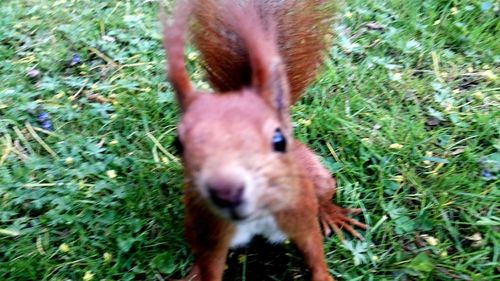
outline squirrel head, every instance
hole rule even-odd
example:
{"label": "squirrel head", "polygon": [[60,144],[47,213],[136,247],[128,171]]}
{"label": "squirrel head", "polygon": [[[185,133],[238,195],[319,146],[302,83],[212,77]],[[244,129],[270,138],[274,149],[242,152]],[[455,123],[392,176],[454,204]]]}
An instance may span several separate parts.
{"label": "squirrel head", "polygon": [[231,220],[241,220],[262,215],[266,212],[278,209],[282,200],[290,193],[289,188],[294,180],[290,166],[293,165],[290,149],[294,145],[291,133],[277,115],[275,109],[269,106],[254,89],[245,89],[240,91],[221,95],[213,94],[201,94],[191,101],[188,107],[184,109],[178,128],[178,140],[182,148],[182,159],[190,187],[186,192],[195,192],[219,214]]}
{"label": "squirrel head", "polygon": [[264,29],[256,12],[251,9],[245,9],[235,4],[226,6],[229,25],[233,34],[240,37],[245,46],[251,68],[252,84],[248,87],[244,87],[240,90],[224,93],[208,93],[197,91],[192,87],[184,63],[184,33],[190,11],[186,0],[174,12],[173,24],[164,28],[164,45],[167,55],[169,78],[174,88],[182,113],[178,129],[179,143],[182,147],[182,158],[189,187],[185,192],[194,192],[219,215],[231,220],[242,220],[257,217],[280,208],[295,191],[290,188],[297,177],[294,173],[292,158],[289,153],[293,146],[292,129],[289,114],[290,98],[289,87],[283,63],[278,51],[272,28]]}

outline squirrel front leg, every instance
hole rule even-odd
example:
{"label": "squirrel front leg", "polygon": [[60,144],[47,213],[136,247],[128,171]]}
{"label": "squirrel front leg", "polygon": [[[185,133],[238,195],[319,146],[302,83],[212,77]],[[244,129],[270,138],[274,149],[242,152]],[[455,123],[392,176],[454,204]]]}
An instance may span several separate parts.
{"label": "squirrel front leg", "polygon": [[305,262],[309,268],[311,275],[311,281],[332,281],[336,280],[328,273],[328,268],[324,256],[324,252],[323,247],[322,238],[319,225],[314,217],[315,226],[313,226],[309,234],[305,235],[299,235],[290,238],[302,254]]}
{"label": "squirrel front leg", "polygon": [[234,226],[227,222],[215,216],[201,204],[199,198],[186,198],[185,221],[185,234],[194,256],[195,262],[189,274],[181,281],[221,281],[223,276],[230,240],[234,232]]}
{"label": "squirrel front leg", "polygon": [[301,177],[298,187],[300,187],[300,193],[290,207],[284,210],[275,213],[275,217],[281,230],[286,233],[289,239],[298,249],[302,254],[305,263],[309,268],[311,275],[311,281],[334,281],[333,277],[329,274],[324,255],[323,244],[320,226],[318,219],[318,202],[313,185],[310,179]]}
{"label": "squirrel front leg", "polygon": [[359,214],[362,209],[343,208],[333,203],[332,199],[336,192],[336,184],[335,179],[331,176],[329,171],[325,168],[313,151],[304,144],[297,142],[294,151],[294,155],[300,164],[303,171],[307,171],[306,174],[313,184],[319,205],[319,220],[325,236],[330,236],[332,229],[341,240],[345,240],[341,230],[343,229],[362,241],[362,236],[351,226],[356,226],[364,230],[368,226],[347,216],[350,214]]}
{"label": "squirrel front leg", "polygon": [[331,176],[329,171],[325,168],[313,151],[304,144],[296,140],[293,151],[294,157],[301,167],[301,170],[304,171],[313,184],[316,195],[320,204],[325,204],[325,202],[330,202],[336,192],[336,184],[335,179]]}
{"label": "squirrel front leg", "polygon": [[189,274],[181,281],[220,281],[222,280],[228,248],[227,246],[222,248],[214,249],[206,249],[207,253],[201,253],[195,254],[195,262]]}

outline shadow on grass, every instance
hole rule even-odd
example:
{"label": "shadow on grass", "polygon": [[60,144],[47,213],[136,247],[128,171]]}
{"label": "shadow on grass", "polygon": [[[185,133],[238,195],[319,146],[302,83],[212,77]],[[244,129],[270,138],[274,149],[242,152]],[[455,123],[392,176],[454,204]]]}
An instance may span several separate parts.
{"label": "shadow on grass", "polygon": [[309,275],[300,254],[293,245],[275,244],[277,245],[269,244],[264,238],[256,237],[246,248],[240,248],[230,252],[227,262],[227,268],[224,275],[224,281],[261,281],[296,280],[308,280]]}

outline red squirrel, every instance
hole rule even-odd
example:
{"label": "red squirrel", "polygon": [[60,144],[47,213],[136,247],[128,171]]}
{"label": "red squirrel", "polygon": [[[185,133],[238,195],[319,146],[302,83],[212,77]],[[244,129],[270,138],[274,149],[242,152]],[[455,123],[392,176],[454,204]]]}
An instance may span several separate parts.
{"label": "red squirrel", "polygon": [[[293,138],[289,109],[315,77],[327,46],[325,38],[329,31],[332,16],[328,1],[312,0],[197,0],[180,2],[174,11],[172,23],[167,26],[163,13],[164,46],[167,56],[168,77],[174,89],[181,111],[181,118],[177,129],[185,179],[184,195],[185,215],[185,234],[194,256],[194,265],[185,280],[216,281],[222,280],[228,250],[246,244],[256,235],[261,235],[273,243],[288,240],[294,243],[303,256],[313,281],[332,281],[324,258],[322,234],[329,235],[332,230],[343,240],[341,228],[362,239],[353,226],[365,229],[366,225],[346,216],[359,213],[360,209],[344,209],[331,202],[337,188],[334,179],[313,152],[307,146]],[[185,65],[184,54],[186,30],[192,26],[193,43],[200,53],[203,66],[207,72],[209,81],[216,92],[200,91],[192,86]]]}

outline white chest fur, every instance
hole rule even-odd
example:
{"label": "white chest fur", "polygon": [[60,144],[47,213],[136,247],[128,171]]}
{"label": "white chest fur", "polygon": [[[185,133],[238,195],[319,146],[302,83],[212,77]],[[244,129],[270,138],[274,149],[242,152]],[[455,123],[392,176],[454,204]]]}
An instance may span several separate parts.
{"label": "white chest fur", "polygon": [[280,230],[274,219],[271,215],[269,215],[257,219],[246,222],[243,222],[236,224],[236,231],[231,241],[231,248],[235,248],[239,246],[243,246],[249,243],[253,237],[257,235],[261,235],[266,238],[272,243],[276,243],[284,241],[287,237],[285,233]]}

